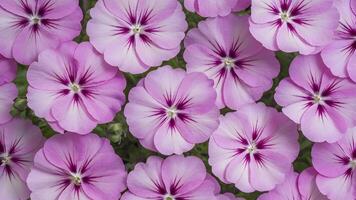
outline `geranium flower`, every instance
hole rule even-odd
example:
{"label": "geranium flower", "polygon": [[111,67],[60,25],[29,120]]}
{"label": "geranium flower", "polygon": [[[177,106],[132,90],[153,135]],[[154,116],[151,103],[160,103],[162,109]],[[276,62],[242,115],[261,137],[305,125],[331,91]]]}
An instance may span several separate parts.
{"label": "geranium flower", "polygon": [[225,16],[229,14],[234,11],[240,11],[245,9],[250,6],[251,2],[251,0],[184,0],[184,5],[186,9],[192,12],[196,12],[201,16],[206,17],[210,17]]}
{"label": "geranium flower", "polygon": [[38,54],[42,51],[49,48],[55,48],[63,42],[71,40],[79,34],[81,30],[81,26],[80,21],[83,19],[82,12],[79,6],[78,0],[2,0],[0,3],[0,53],[8,58],[13,58],[18,62],[22,64],[28,65],[37,59]]}
{"label": "geranium flower", "polygon": [[126,98],[123,93],[126,83],[121,73],[116,68],[106,64],[98,52],[88,43],[82,43],[78,45],[73,42],[64,44],[56,50],[46,50],[39,55],[38,62],[34,62],[29,68],[27,75],[29,85],[27,97],[28,99],[28,106],[34,111],[37,116],[45,118],[55,130],[62,133],[68,131],[83,134],[87,134],[99,123],[106,123],[112,121],[116,114],[120,109]]}
{"label": "geranium flower", "polygon": [[281,50],[287,52],[298,52],[305,55],[318,53],[322,47],[326,45],[332,40],[334,33],[338,25],[339,15],[337,9],[333,5],[334,0],[257,0],[252,2],[251,11],[250,30],[253,36],[265,46],[265,47],[274,51]]}
{"label": "geranium flower", "polygon": [[207,173],[203,162],[198,157],[187,157],[174,155],[164,159],[154,156],[149,157],[146,163],[137,163],[134,170],[129,173],[127,180],[128,191],[123,195],[122,200],[144,200],[148,199],[173,200],[203,199],[210,200],[217,200],[215,196],[217,181]]}
{"label": "geranium flower", "polygon": [[15,62],[12,60],[7,59],[0,55],[0,124],[2,124],[9,121],[12,117],[11,118],[10,112],[12,107],[13,101],[17,96],[18,94],[17,89],[15,84],[11,83],[15,78],[16,76],[16,70],[17,66]]}
{"label": "geranium flower", "polygon": [[128,97],[129,101],[125,108],[125,114],[130,131],[135,137],[139,139],[141,144],[148,149],[156,151],[166,155],[175,154],[181,154],[193,148],[194,144],[207,141],[212,133],[218,126],[218,121],[219,111],[215,104],[216,94],[213,88],[213,82],[201,73],[192,73],[188,74],[181,69],[173,69],[169,66],[164,66],[150,73],[141,81],[139,85],[131,90]]}
{"label": "geranium flower", "polygon": [[289,70],[290,78],[283,79],[276,89],[275,99],[277,103],[283,107],[283,113],[295,122],[301,125],[301,129],[304,135],[310,140],[314,142],[321,142],[326,141],[330,143],[339,140],[347,130],[355,125],[356,119],[356,97],[353,92],[356,91],[356,85],[347,79],[344,79],[333,76],[323,63],[320,56],[298,56],[292,63]]}
{"label": "geranium flower", "polygon": [[288,199],[292,200],[328,200],[327,196],[322,195],[316,186],[316,180],[317,172],[313,168],[309,168],[305,170],[299,175],[294,172],[289,174],[286,178],[284,182],[277,186],[276,188],[269,192],[261,195],[257,200],[284,200]]}
{"label": "geranium flower", "polygon": [[225,116],[221,116],[219,128],[215,131],[211,137],[209,145],[209,163],[212,167],[213,173],[225,183],[234,183],[237,188],[243,192],[266,191],[273,189],[278,184],[282,183],[292,167],[292,163],[297,157],[299,150],[297,126],[285,116],[272,108],[266,107],[263,103],[246,105],[235,112],[226,114]]}
{"label": "geranium flower", "polygon": [[330,200],[350,199],[356,199],[356,129],[354,128],[349,130],[347,134],[340,140],[338,142],[330,144],[326,143],[314,144],[312,151],[312,159],[313,165],[319,174],[316,179],[317,186],[323,194],[327,195]]}
{"label": "geranium flower", "polygon": [[185,43],[186,49],[184,53],[184,59],[187,63],[187,72],[204,72],[210,79],[214,80],[214,86],[217,92],[217,104],[219,108],[228,107],[233,109],[237,109],[246,104],[253,103],[262,97],[263,93],[272,87],[272,79],[278,75],[280,65],[272,52],[264,48],[254,39],[246,28],[248,25],[248,16],[236,16],[232,14],[228,16],[209,19],[199,23],[198,27],[189,31]]}
{"label": "geranium flower", "polygon": [[347,77],[351,78],[356,83],[356,13],[354,14],[351,9],[350,4],[351,1],[340,0],[336,0],[335,3],[338,9],[341,16],[338,29],[337,30],[333,41],[322,50],[321,55],[323,60],[326,65],[331,71],[335,76],[343,77]]}
{"label": "geranium flower", "polygon": [[84,136],[72,133],[61,134],[56,135],[47,140],[43,148],[38,151],[34,159],[34,167],[32,168],[27,180],[27,183],[31,191],[31,199],[36,200],[88,200],[92,199],[99,200],[116,200],[120,198],[120,194],[126,187],[125,181],[127,174],[123,163],[120,157],[116,155],[110,143],[107,139],[100,138],[94,134],[89,134]]}
{"label": "geranium flower", "polygon": [[26,184],[26,179],[33,164],[33,159],[36,152],[43,146],[44,139],[39,129],[36,127],[29,121],[14,119],[9,122],[0,126],[0,195],[2,200],[26,200],[30,197],[30,192]]}
{"label": "geranium flower", "polygon": [[141,73],[146,71],[153,66],[160,66],[163,61],[171,59],[179,53],[180,49],[180,44],[184,37],[187,26],[184,13],[180,4],[177,0],[151,0],[147,1],[131,0],[103,0],[97,2],[96,6],[90,12],[92,19],[88,22],[87,31],[91,42],[99,52],[103,53],[106,61],[112,65],[117,66],[123,71],[133,73]]}
{"label": "geranium flower", "polygon": [[217,196],[217,200],[244,200],[243,198],[239,198],[235,197],[235,195],[231,193],[225,193]]}

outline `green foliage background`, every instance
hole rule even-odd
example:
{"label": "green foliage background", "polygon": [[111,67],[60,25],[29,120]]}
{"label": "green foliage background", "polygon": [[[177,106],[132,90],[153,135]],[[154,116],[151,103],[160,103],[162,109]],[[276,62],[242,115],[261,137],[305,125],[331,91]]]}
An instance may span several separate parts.
{"label": "green foliage background", "polygon": [[[117,153],[124,161],[128,171],[132,170],[136,163],[141,162],[145,162],[146,158],[152,155],[163,156],[143,148],[133,136],[129,133],[125,118],[121,111],[116,117],[115,120],[107,124],[99,125],[93,132],[103,137],[108,138],[111,142],[113,147]],[[55,134],[46,121],[35,116],[33,112],[27,107],[26,94],[28,84],[26,78],[27,66],[19,65],[17,75],[15,82],[19,90],[19,95],[15,102],[12,110],[12,114],[17,117],[29,119],[42,130],[44,136],[48,138]],[[260,101],[267,105],[275,108],[280,111],[281,108],[276,104],[273,97],[275,88],[282,79],[288,76],[288,69],[291,62],[297,54],[289,54],[281,52],[276,52],[276,56],[280,63],[281,67],[281,71],[279,75],[274,81],[273,88],[265,93],[263,97]],[[295,171],[300,172],[311,165],[311,161],[310,152],[312,144],[300,134],[300,152],[298,157],[294,164]],[[85,0],[80,2],[84,15],[82,33],[75,39],[77,42],[88,41],[88,37],[85,31],[87,22],[90,18],[89,11],[95,4],[97,0],[89,0],[85,3]],[[185,153],[185,155],[193,155],[202,159],[205,163],[208,171],[211,172],[211,168],[208,164],[208,142],[202,144],[196,145],[192,151]],[[233,184],[229,185],[221,183],[222,192],[229,192],[233,193],[237,196],[246,198],[248,200],[254,200],[259,196],[258,192],[249,194],[243,193],[236,189]],[[135,86],[141,78],[145,77],[147,73],[136,75],[125,73],[125,77],[127,81],[127,87],[124,93],[127,95],[131,88]],[[182,56],[184,50],[184,46],[177,57],[163,63],[162,65],[170,65],[176,68],[185,68],[185,62]],[[186,19],[189,25],[189,29],[197,27],[198,22],[205,19],[185,10],[186,15]],[[237,14],[242,15],[249,14],[249,9]],[[232,110],[227,109],[223,109],[220,114],[224,114]],[[182,3],[184,0],[178,0]],[[249,27],[240,27],[244,29]]]}

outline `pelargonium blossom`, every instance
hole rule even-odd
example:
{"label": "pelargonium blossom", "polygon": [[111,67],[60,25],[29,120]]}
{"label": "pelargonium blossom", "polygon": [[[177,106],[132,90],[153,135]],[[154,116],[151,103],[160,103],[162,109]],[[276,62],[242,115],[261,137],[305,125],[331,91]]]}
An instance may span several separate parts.
{"label": "pelargonium blossom", "polygon": [[332,40],[334,33],[338,26],[339,15],[337,10],[333,5],[334,0],[256,0],[252,2],[250,24],[250,30],[253,36],[265,46],[265,47],[274,51],[281,50],[285,52],[298,52],[305,55],[314,54],[320,52],[320,50]]}
{"label": "pelargonium blossom", "polygon": [[63,42],[70,41],[80,33],[81,29],[81,22],[83,15],[78,0],[2,0],[0,3],[0,54],[8,58],[13,58],[18,62],[22,64],[28,65],[37,59],[38,54],[42,51],[49,48],[55,48]]}
{"label": "pelargonium blossom", "polygon": [[195,144],[207,141],[212,133],[218,126],[218,121],[219,111],[215,104],[216,94],[213,88],[213,81],[208,79],[203,73],[187,73],[181,69],[173,69],[169,66],[165,66],[149,73],[135,88],[131,89],[128,97],[129,101],[125,108],[125,114],[131,133],[137,138],[143,146],[151,150],[157,151],[165,155],[176,154],[181,154],[192,149]]}
{"label": "pelargonium blossom", "polygon": [[225,16],[229,14],[234,11],[240,11],[245,9],[250,6],[251,2],[251,0],[184,0],[184,5],[186,9],[192,12],[196,12],[201,16],[206,17],[210,17]]}
{"label": "pelargonium blossom", "polygon": [[26,184],[26,179],[33,164],[33,159],[36,152],[43,146],[44,139],[39,129],[29,121],[18,119],[14,119],[4,125],[0,125],[0,193],[1,199],[8,200],[26,200],[30,197],[30,192]]}
{"label": "pelargonium blossom", "polygon": [[231,193],[225,193],[217,196],[217,200],[244,200],[243,198],[239,198],[235,197],[235,195]]}
{"label": "pelargonium blossom", "polygon": [[116,200],[120,198],[120,193],[127,188],[125,183],[127,174],[123,163],[120,157],[116,155],[110,143],[107,139],[100,138],[94,134],[82,135],[70,133],[59,134],[52,137],[46,141],[43,148],[38,151],[34,159],[34,166],[31,170],[27,179],[27,184],[31,191],[31,199],[36,200],[93,200]]}
{"label": "pelargonium blossom", "polygon": [[315,56],[299,56],[292,62],[289,70],[290,78],[283,79],[276,89],[275,99],[277,103],[283,107],[282,112],[295,122],[301,125],[301,130],[308,139],[314,142],[321,142],[326,141],[330,143],[338,140],[346,133],[347,129],[353,127],[356,123],[356,97],[354,93],[356,90],[356,85],[349,80],[333,76],[327,68],[319,55]]}
{"label": "pelargonium blossom", "polygon": [[113,66],[118,66],[120,70],[136,74],[144,72],[153,66],[160,66],[163,61],[171,59],[179,53],[180,49],[180,44],[184,37],[187,26],[184,13],[180,4],[177,0],[148,0],[144,1],[140,0],[103,0],[98,2],[90,12],[92,19],[88,22],[87,31],[90,41],[99,52],[103,53],[106,61]]}
{"label": "pelargonium blossom", "polygon": [[17,89],[15,84],[11,83],[15,78],[16,76],[16,70],[17,66],[15,62],[13,60],[7,59],[0,55],[0,124],[6,123],[7,122],[12,118],[10,114],[11,109],[12,107],[13,101],[17,96],[18,94]]}
{"label": "pelargonium blossom", "polygon": [[284,200],[288,199],[299,200],[328,200],[328,198],[322,194],[321,194],[316,185],[316,180],[317,172],[313,168],[309,168],[305,170],[299,175],[294,172],[289,174],[286,178],[284,182],[277,186],[276,188],[269,192],[261,195],[257,200]]}
{"label": "pelargonium blossom", "polygon": [[134,170],[129,173],[127,180],[128,191],[122,196],[121,200],[143,200],[147,199],[172,200],[204,199],[209,200],[217,200],[215,195],[218,184],[215,179],[206,172],[205,165],[199,158],[190,156],[191,157],[187,157],[175,155],[164,159],[154,156],[149,157],[146,163],[137,163]]}
{"label": "pelargonium blossom", "polygon": [[237,188],[243,192],[264,191],[272,190],[278,184],[282,183],[292,168],[292,163],[297,157],[299,150],[297,126],[290,120],[281,113],[272,108],[267,107],[261,103],[244,106],[236,112],[229,113],[220,117],[220,127],[215,131],[211,137],[209,145],[209,163],[212,167],[213,173],[225,183],[234,183]]}
{"label": "pelargonium blossom", "polygon": [[356,199],[356,128],[351,128],[348,132],[342,139],[335,143],[330,144],[328,143],[323,143],[315,144],[312,148],[312,160],[314,168],[318,171],[319,174],[316,179],[316,182],[319,189],[323,194],[327,195],[330,200],[350,199]]}
{"label": "pelargonium blossom", "polygon": [[214,84],[217,94],[217,104],[219,108],[228,107],[233,109],[237,109],[246,104],[253,103],[262,97],[263,93],[272,87],[272,79],[278,75],[280,65],[272,52],[266,49],[254,39],[246,28],[248,25],[248,16],[236,16],[232,14],[225,17],[220,17],[212,19],[208,19],[199,23],[198,27],[189,31],[185,43],[184,59],[187,63],[187,72],[204,72],[210,79],[214,80]]}
{"label": "pelargonium blossom", "polygon": [[352,12],[350,4],[353,0],[349,1],[343,0],[336,0],[335,4],[338,9],[341,16],[338,29],[337,30],[333,41],[322,50],[321,55],[324,62],[334,75],[341,77],[347,77],[351,78],[356,83],[356,13]]}
{"label": "pelargonium blossom", "polygon": [[107,64],[99,53],[87,42],[79,44],[73,42],[69,42],[62,45],[57,49],[53,50],[46,50],[39,55],[38,62],[34,62],[29,68],[27,75],[27,79],[29,83],[27,98],[28,98],[28,105],[35,113],[39,117],[45,118],[56,131],[62,133],[66,131],[82,134],[87,134],[99,124],[112,121],[116,114],[120,109],[125,100],[123,91],[126,85],[126,81],[118,69]]}

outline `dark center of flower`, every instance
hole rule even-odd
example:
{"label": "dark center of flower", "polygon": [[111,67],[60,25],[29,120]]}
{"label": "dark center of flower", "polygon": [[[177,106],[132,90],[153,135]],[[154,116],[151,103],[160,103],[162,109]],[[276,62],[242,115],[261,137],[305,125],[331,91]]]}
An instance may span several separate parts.
{"label": "dark center of flower", "polygon": [[222,61],[224,63],[225,67],[230,68],[232,68],[234,66],[235,60],[229,57],[224,58]]}
{"label": "dark center of flower", "polygon": [[248,146],[247,149],[248,153],[254,154],[257,150],[257,147],[255,143],[254,142]]}
{"label": "dark center of flower", "polygon": [[0,158],[1,158],[1,166],[4,166],[9,164],[11,160],[11,157],[9,155],[5,154],[6,155],[2,155]]}
{"label": "dark center of flower", "polygon": [[142,28],[140,24],[136,24],[132,26],[132,30],[134,34],[140,34],[142,32]]}
{"label": "dark center of flower", "polygon": [[30,21],[32,25],[40,25],[41,23],[41,18],[38,16],[35,15],[30,17]]}
{"label": "dark center of flower", "polygon": [[283,22],[285,22],[289,21],[290,17],[288,13],[284,11],[285,12],[282,12],[280,13],[280,17]]}
{"label": "dark center of flower", "polygon": [[317,94],[316,93],[313,97],[314,103],[319,104],[322,100],[322,99],[321,95]]}
{"label": "dark center of flower", "polygon": [[175,199],[172,195],[168,194],[164,197],[164,200],[175,200]]}
{"label": "dark center of flower", "polygon": [[75,83],[71,83],[69,86],[71,90],[75,93],[78,93],[81,89],[79,85]]}
{"label": "dark center of flower", "polygon": [[167,108],[166,111],[168,117],[171,118],[175,118],[176,117],[178,112],[176,108],[174,107],[170,107],[172,108]]}
{"label": "dark center of flower", "polygon": [[81,175],[77,173],[78,174],[72,174],[71,180],[74,185],[79,186],[81,185],[82,181]]}

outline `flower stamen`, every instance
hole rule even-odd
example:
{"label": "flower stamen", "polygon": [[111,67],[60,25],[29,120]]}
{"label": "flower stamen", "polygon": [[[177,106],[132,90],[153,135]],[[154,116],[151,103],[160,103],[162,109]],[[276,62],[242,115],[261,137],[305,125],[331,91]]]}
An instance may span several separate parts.
{"label": "flower stamen", "polygon": [[321,95],[317,94],[313,96],[313,99],[314,103],[319,104],[322,100],[322,99]]}
{"label": "flower stamen", "polygon": [[71,179],[72,183],[77,186],[80,186],[82,182],[82,178],[80,174],[78,173],[70,175],[72,176]]}
{"label": "flower stamen", "polygon": [[253,144],[250,144],[247,148],[248,153],[253,154],[257,151],[257,147],[255,143],[251,143]]}
{"label": "flower stamen", "polygon": [[172,195],[168,194],[164,197],[164,200],[175,200],[175,199]]}
{"label": "flower stamen", "polygon": [[75,83],[71,83],[69,86],[72,92],[73,91],[75,93],[81,92],[80,91],[81,89],[79,85]]}
{"label": "flower stamen", "polygon": [[9,164],[11,160],[11,157],[8,155],[5,155],[1,156],[1,166],[4,166]]}
{"label": "flower stamen", "polygon": [[286,22],[290,20],[290,17],[288,13],[286,12],[281,12],[280,15],[281,20],[284,22]]}
{"label": "flower stamen", "polygon": [[131,28],[134,34],[138,34],[142,33],[142,28],[140,24],[136,24],[131,27],[133,28]]}
{"label": "flower stamen", "polygon": [[170,107],[172,108],[168,108],[167,107],[166,112],[169,118],[175,118],[176,117],[178,112],[176,108],[174,107]]}
{"label": "flower stamen", "polygon": [[41,25],[41,18],[39,16],[35,15],[33,16],[32,16],[29,18],[31,25]]}
{"label": "flower stamen", "polygon": [[227,57],[223,59],[222,62],[224,63],[225,67],[229,68],[229,69],[233,67],[234,67],[235,60],[229,57]]}

